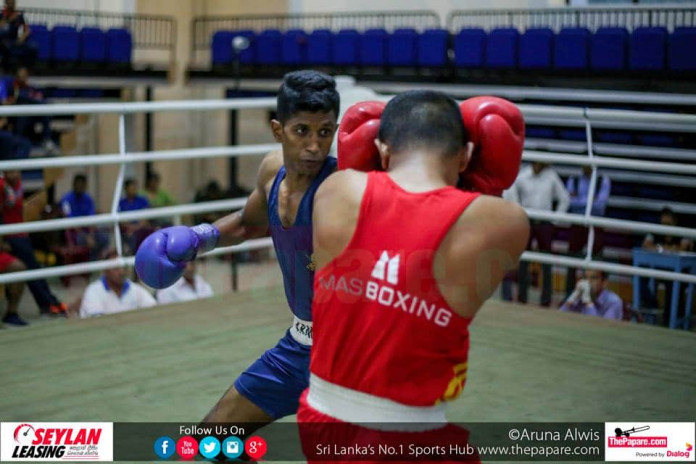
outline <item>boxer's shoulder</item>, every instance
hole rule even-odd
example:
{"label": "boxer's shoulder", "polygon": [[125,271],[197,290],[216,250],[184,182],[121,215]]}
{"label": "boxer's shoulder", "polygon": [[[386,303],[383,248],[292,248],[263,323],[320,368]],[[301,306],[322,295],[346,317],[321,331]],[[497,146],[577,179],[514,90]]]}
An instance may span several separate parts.
{"label": "boxer's shoulder", "polygon": [[351,169],[347,169],[334,172],[324,180],[317,190],[317,194],[315,198],[315,205],[317,199],[324,200],[328,203],[339,198],[350,201],[352,199],[359,202],[366,187],[367,183],[367,173]]}
{"label": "boxer's shoulder", "polygon": [[259,168],[257,177],[259,185],[264,187],[264,190],[267,185],[271,183],[283,165],[283,156],[281,150],[276,150],[267,154],[263,159]]}

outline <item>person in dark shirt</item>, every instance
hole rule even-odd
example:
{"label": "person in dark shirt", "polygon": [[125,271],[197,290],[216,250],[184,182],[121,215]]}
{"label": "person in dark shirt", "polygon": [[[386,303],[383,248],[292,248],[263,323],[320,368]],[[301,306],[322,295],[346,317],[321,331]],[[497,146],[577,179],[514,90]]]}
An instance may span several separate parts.
{"label": "person in dark shirt", "polygon": [[0,54],[2,57],[2,65],[6,72],[9,70],[11,56],[18,56],[21,65],[29,67],[33,67],[38,51],[38,47],[33,43],[28,40],[31,32],[29,25],[26,22],[23,13],[15,8],[16,4],[15,0],[5,0],[5,6],[0,17]]}
{"label": "person in dark shirt", "polygon": [[[0,179],[0,202],[2,214],[2,223],[7,224],[23,223],[23,192],[20,171],[5,171],[5,177]],[[45,279],[37,279],[28,282],[28,286],[42,314],[67,315],[67,305],[61,302],[51,291]],[[34,250],[28,233],[19,233],[4,237],[11,250],[11,254],[19,259],[31,270],[41,268],[35,257]]]}
{"label": "person in dark shirt", "polygon": [[[132,253],[136,252],[140,244],[153,230],[150,224],[147,220],[139,220],[126,223],[121,223],[121,227],[123,236],[124,243],[127,244]],[[138,186],[134,179],[130,178],[125,180],[124,185],[124,197],[119,202],[119,206],[118,210],[121,212],[132,211],[149,208],[150,206],[146,197],[138,194]]]}
{"label": "person in dark shirt", "polygon": [[[83,174],[75,174],[73,181],[73,190],[64,194],[60,201],[60,205],[64,216],[71,217],[91,216],[96,214],[96,210],[94,201],[87,191],[87,177]],[[97,259],[109,244],[109,237],[105,232],[95,227],[85,227],[67,230],[66,235],[73,239],[76,245],[86,245],[90,251],[90,258],[94,260]]]}

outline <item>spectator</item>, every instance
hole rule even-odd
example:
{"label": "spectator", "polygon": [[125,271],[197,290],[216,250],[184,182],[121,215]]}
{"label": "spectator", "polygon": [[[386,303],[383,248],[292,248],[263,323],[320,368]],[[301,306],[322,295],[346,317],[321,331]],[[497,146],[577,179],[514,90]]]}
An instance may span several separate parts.
{"label": "spectator", "polygon": [[[70,218],[95,215],[96,211],[94,200],[86,191],[87,187],[87,177],[83,174],[75,174],[73,181],[73,190],[64,194],[60,201],[61,208],[64,216]],[[90,259],[94,260],[103,253],[109,244],[109,238],[107,234],[95,227],[82,227],[84,228],[71,229],[65,232],[74,235],[75,244],[86,246],[90,249]]]}
{"label": "spectator", "polygon": [[[41,123],[41,135],[40,142],[44,149],[50,154],[57,154],[58,148],[51,138],[51,117],[47,116],[23,116],[16,118],[15,130],[18,135],[36,139],[35,128],[37,123]],[[12,94],[8,97],[12,103],[21,105],[40,104],[46,104],[43,93],[30,86],[28,82],[29,72],[26,67],[20,67],[17,71],[15,80],[13,82]]]}
{"label": "spectator", "polygon": [[[221,200],[226,198],[225,194],[222,190],[218,182],[212,179],[203,190],[199,190],[196,194],[194,200],[195,203]],[[210,212],[199,214],[194,216],[195,223],[208,223],[213,224],[213,223],[227,214],[226,212],[223,211],[219,212]]]}
{"label": "spectator", "polygon": [[213,296],[213,291],[210,285],[200,275],[196,273],[196,266],[195,261],[188,261],[183,276],[171,286],[165,289],[157,291],[156,297],[159,304],[167,304],[194,300]]}
{"label": "spectator", "polygon": [[[0,180],[0,197],[2,208],[2,223],[7,224],[23,223],[23,191],[21,183],[21,176],[19,171],[5,171],[5,178]],[[29,289],[42,314],[66,315],[67,306],[59,300],[51,291],[45,279],[38,279],[27,282]],[[40,266],[36,259],[34,249],[27,233],[21,233],[7,236],[6,240],[10,247],[12,254],[23,262],[29,270],[39,269]]]}
{"label": "spectator", "polygon": [[[523,168],[512,187],[506,192],[506,198],[519,204],[526,209],[546,211],[552,211],[553,201],[557,201],[556,212],[566,212],[570,201],[570,197],[557,173],[546,164],[536,162],[529,166]],[[533,239],[536,239],[539,251],[550,252],[554,233],[554,229],[551,223],[536,220],[532,220],[528,249],[531,249]],[[552,294],[551,264],[542,264],[542,289],[540,302],[542,306],[550,306]],[[528,266],[528,261],[520,261],[518,271],[518,285],[519,289],[518,300],[522,303],[526,303],[529,283]],[[511,300],[511,290],[509,280],[503,282],[503,298]]]}
{"label": "spectator", "polygon": [[31,32],[22,12],[15,9],[16,4],[15,0],[5,0],[5,7],[0,18],[0,54],[2,57],[2,65],[7,73],[10,67],[10,60],[12,56],[18,56],[21,64],[28,67],[33,67],[38,51],[38,47],[34,44],[28,41]]}
{"label": "spectator", "polygon": [[601,317],[607,319],[622,320],[623,316],[623,303],[619,296],[606,288],[608,280],[606,272],[602,271],[587,269],[584,273],[585,279],[578,281],[574,290],[560,308],[560,311],[581,313],[587,315]]}
{"label": "spectator", "polygon": [[[149,172],[146,177],[146,188],[144,193],[148,200],[150,207],[153,208],[172,206],[176,204],[176,203],[172,195],[161,187],[161,178],[159,174],[155,172]],[[151,221],[154,226],[159,227],[167,227],[173,225],[172,221],[166,219],[158,218]]]}
{"label": "spectator", "polygon": [[[661,284],[665,286],[665,300],[663,322],[664,327],[669,325],[669,312],[671,307],[673,287],[672,281],[662,280],[656,280],[654,293],[649,286],[649,279],[645,278],[640,278],[640,289],[643,305],[649,308],[660,308],[657,296],[657,290]],[[680,240],[670,235],[656,234],[658,235],[648,234],[644,240],[642,246],[646,249],[658,252],[689,252],[694,250],[693,241],[686,238]],[[661,210],[660,224],[667,226],[678,226],[678,220],[675,214],[668,206]],[[685,309],[685,299],[683,294],[680,294],[677,302],[678,308],[678,317],[683,317]],[[681,290],[686,291],[686,285],[683,285]]]}
{"label": "spectator", "polygon": [[[27,139],[14,134],[8,118],[4,117],[0,117],[0,159],[17,159],[28,158],[31,152],[32,147],[31,142]],[[0,104],[3,105],[11,104],[13,100],[9,94],[6,82],[0,78]]]}
{"label": "spectator", "polygon": [[167,191],[161,188],[161,178],[159,174],[155,172],[150,172],[147,176],[145,193],[149,203],[149,206],[153,208],[171,206],[175,205],[176,203],[171,194]]}
{"label": "spectator", "polygon": [[[591,166],[583,166],[581,176],[570,177],[567,181],[566,186],[570,196],[570,213],[584,215],[586,209],[592,170]],[[611,187],[611,181],[606,175],[597,178],[597,186],[591,211],[592,216],[604,216]],[[568,241],[568,254],[572,256],[581,257],[581,253],[587,241],[588,231],[586,227],[574,224],[570,227]],[[594,240],[592,254],[596,256],[602,252],[604,234],[602,228],[594,227]],[[566,278],[566,295],[570,295],[576,284],[576,268],[568,268]]]}
{"label": "spectator", "polygon": [[[80,305],[79,316],[83,318],[123,312],[157,305],[154,297],[142,286],[127,278],[125,268],[120,267],[113,269],[105,270],[100,278],[87,286]],[[101,256],[105,259],[118,257],[115,250],[110,250]]]}
{"label": "spectator", "polygon": [[[671,236],[659,234],[658,235],[648,234],[643,241],[643,248],[660,252],[663,251],[693,251],[694,246],[692,241],[686,238],[679,240]],[[661,210],[660,224],[667,226],[678,226],[678,221],[676,215],[669,207],[666,207]]]}
{"label": "spectator", "polygon": [[[144,220],[138,220],[127,223],[122,223],[121,226],[124,243],[129,247],[131,252],[135,253],[139,245],[153,230],[148,221]],[[131,178],[124,181],[124,197],[119,202],[119,212],[135,211],[149,208],[149,203],[146,197],[138,195],[138,189],[136,181]]]}
{"label": "spectator", "polygon": [[[14,282],[6,285],[7,309],[5,315],[2,320],[3,323],[18,327],[28,325],[27,322],[20,318],[18,311],[18,307],[24,288],[24,282]],[[0,273],[18,272],[26,270],[26,266],[5,250],[5,248],[0,239]]]}

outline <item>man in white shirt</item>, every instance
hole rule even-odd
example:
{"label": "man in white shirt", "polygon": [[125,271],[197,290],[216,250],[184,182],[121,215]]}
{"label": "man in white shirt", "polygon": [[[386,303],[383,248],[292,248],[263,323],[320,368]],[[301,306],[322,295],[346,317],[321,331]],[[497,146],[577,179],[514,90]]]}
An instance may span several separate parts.
{"label": "man in white shirt", "polygon": [[[523,168],[512,187],[506,192],[505,198],[518,203],[525,209],[551,211],[553,207],[553,202],[556,201],[556,211],[564,213],[569,209],[570,197],[559,175],[545,163],[534,163],[530,166]],[[532,240],[536,239],[539,251],[550,252],[554,233],[553,225],[547,222],[536,221],[532,220],[530,239],[527,249],[531,249]],[[542,264],[542,282],[541,305],[548,307],[551,303],[552,291],[551,264]],[[519,288],[518,301],[526,304],[529,281],[527,261],[520,261],[518,273],[518,284]],[[510,290],[503,287],[504,298],[511,295]]]}
{"label": "man in white shirt", "polygon": [[[117,313],[157,305],[154,297],[141,285],[131,281],[126,276],[126,271],[123,267],[104,271],[102,276],[97,280],[91,283],[85,290],[79,312],[81,318]],[[110,253],[108,257],[115,255]]]}
{"label": "man in white shirt", "polygon": [[170,287],[157,291],[156,296],[159,304],[165,304],[195,300],[195,299],[206,298],[213,296],[213,292],[211,287],[200,275],[196,274],[196,269],[194,260],[187,263],[182,277]]}

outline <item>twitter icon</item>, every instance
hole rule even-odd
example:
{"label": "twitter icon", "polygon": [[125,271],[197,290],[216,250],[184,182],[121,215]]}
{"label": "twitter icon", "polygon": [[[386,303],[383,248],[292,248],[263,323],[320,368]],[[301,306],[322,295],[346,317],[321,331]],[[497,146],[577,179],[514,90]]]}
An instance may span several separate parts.
{"label": "twitter icon", "polygon": [[208,436],[201,440],[199,444],[199,453],[204,457],[210,459],[214,459],[219,453],[221,449],[220,443],[218,439],[214,437]]}

